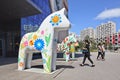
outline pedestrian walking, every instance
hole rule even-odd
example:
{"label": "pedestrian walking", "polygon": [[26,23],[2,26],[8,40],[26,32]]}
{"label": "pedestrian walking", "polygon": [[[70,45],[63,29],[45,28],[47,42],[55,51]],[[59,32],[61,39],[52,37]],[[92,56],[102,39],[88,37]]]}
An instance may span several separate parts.
{"label": "pedestrian walking", "polygon": [[83,48],[83,52],[84,56],[82,64],[79,65],[84,66],[86,59],[87,57],[90,62],[91,62],[92,66],[90,67],[94,67],[95,66],[93,62],[90,57],[91,56],[90,53],[90,44],[88,40],[85,40],[85,44]]}
{"label": "pedestrian walking", "polygon": [[97,45],[98,51],[97,60],[103,59],[103,55],[102,50],[103,52],[101,43],[98,43],[98,47]]}
{"label": "pedestrian walking", "polygon": [[102,60],[105,60],[105,43],[102,43],[102,57],[103,55]]}

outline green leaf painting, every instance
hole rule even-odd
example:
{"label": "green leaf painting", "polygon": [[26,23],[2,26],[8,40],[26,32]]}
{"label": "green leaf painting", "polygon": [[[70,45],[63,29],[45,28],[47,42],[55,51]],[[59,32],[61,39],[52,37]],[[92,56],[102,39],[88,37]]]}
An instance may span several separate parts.
{"label": "green leaf painting", "polygon": [[48,57],[47,53],[43,53],[46,59]]}
{"label": "green leaf painting", "polygon": [[28,36],[28,40],[30,40],[32,37],[33,33],[32,33]]}
{"label": "green leaf painting", "polygon": [[20,60],[22,59],[18,58],[18,62],[20,62]]}
{"label": "green leaf painting", "polygon": [[73,40],[72,36],[70,39],[69,37],[69,41],[73,41]]}
{"label": "green leaf painting", "polygon": [[49,36],[45,36],[46,45],[48,46],[50,42],[51,34],[47,35]]}
{"label": "green leaf painting", "polygon": [[44,49],[40,52],[45,53],[49,51],[46,49]]}
{"label": "green leaf painting", "polygon": [[50,73],[50,66],[51,60],[50,56],[46,57],[48,58],[46,64],[49,71]]}

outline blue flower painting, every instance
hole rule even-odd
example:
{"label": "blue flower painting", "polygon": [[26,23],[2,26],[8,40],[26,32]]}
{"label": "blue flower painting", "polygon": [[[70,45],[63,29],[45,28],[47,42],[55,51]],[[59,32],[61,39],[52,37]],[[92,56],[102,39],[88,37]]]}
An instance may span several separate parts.
{"label": "blue flower painting", "polygon": [[34,45],[36,49],[41,51],[44,47],[44,41],[41,39],[37,39],[34,43]]}

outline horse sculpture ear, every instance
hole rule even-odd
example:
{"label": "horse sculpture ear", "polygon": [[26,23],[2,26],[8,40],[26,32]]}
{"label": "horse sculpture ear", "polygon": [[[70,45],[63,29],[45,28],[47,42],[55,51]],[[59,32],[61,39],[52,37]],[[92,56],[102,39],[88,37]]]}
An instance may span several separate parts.
{"label": "horse sculpture ear", "polygon": [[64,8],[62,8],[61,11],[64,15],[66,11],[66,9]]}

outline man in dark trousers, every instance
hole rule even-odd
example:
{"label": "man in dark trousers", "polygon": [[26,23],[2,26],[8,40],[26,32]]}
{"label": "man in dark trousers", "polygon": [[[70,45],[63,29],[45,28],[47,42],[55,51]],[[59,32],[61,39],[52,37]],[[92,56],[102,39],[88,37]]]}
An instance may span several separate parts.
{"label": "man in dark trousers", "polygon": [[87,57],[90,62],[91,62],[92,66],[90,67],[94,67],[95,66],[93,62],[90,57],[90,44],[88,40],[85,40],[85,45],[83,49],[83,52],[84,56],[83,61],[81,65],[82,66],[84,66],[84,64],[86,60]]}

